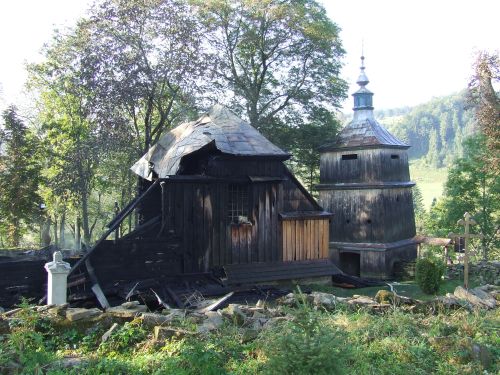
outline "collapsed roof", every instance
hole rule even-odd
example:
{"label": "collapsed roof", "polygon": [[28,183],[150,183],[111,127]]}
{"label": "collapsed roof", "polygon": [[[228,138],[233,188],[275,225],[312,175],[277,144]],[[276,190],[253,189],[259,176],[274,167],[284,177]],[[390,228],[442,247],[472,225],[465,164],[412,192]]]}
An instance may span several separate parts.
{"label": "collapsed roof", "polygon": [[131,167],[132,171],[143,178],[151,180],[152,176],[151,171],[153,171],[161,178],[177,174],[182,158],[212,143],[221,153],[239,156],[258,156],[275,157],[285,161],[291,156],[268,140],[252,126],[221,105],[216,105],[196,121],[183,123],[162,136],[158,142],[139,160]]}

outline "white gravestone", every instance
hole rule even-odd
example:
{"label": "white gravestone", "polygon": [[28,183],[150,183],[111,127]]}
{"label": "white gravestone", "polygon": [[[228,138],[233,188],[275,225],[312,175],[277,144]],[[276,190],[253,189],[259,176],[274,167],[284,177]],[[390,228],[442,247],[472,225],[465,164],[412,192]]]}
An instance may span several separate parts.
{"label": "white gravestone", "polygon": [[67,303],[67,277],[70,271],[71,267],[69,263],[63,261],[62,254],[59,250],[53,253],[53,261],[45,264],[45,268],[48,274],[47,304],[52,304],[59,305]]}

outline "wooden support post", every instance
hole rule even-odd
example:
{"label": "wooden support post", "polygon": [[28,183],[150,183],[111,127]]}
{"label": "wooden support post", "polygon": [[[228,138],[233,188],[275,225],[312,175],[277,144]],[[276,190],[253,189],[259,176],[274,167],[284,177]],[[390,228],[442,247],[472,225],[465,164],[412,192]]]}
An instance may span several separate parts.
{"label": "wooden support post", "polygon": [[450,238],[464,238],[464,288],[468,289],[469,285],[469,258],[468,243],[469,239],[474,238],[480,238],[484,237],[480,234],[478,235],[470,233],[470,225],[476,225],[477,223],[467,211],[464,215],[464,219],[457,220],[458,225],[464,225],[464,235],[451,233],[449,235]]}
{"label": "wooden support post", "polygon": [[162,236],[164,232],[167,225],[167,213],[166,211],[167,207],[166,190],[166,183],[167,182],[164,181],[160,182],[161,192],[161,227],[159,232],[157,236],[158,237]]}
{"label": "wooden support post", "polygon": [[[118,216],[118,215],[120,211],[117,200],[116,202],[115,200],[114,205],[114,209],[115,217]],[[120,237],[120,225],[118,225],[115,231],[115,243]]]}

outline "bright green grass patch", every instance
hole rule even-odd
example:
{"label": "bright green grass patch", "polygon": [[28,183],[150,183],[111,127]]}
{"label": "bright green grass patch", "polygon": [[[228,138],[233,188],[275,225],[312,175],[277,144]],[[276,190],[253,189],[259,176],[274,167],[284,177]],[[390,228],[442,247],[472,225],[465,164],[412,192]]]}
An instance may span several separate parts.
{"label": "bright green grass patch", "polygon": [[[389,284],[372,287],[351,289],[322,285],[309,285],[303,288],[333,294],[339,297],[351,297],[354,295],[362,295],[370,297],[374,297],[379,290],[390,290]],[[403,296],[418,300],[427,301],[434,299],[436,295],[430,295],[423,293],[414,281],[408,281],[394,282],[390,282],[397,294]],[[463,285],[463,280],[451,279],[452,280],[444,279],[440,285],[439,295],[443,295],[447,293],[453,293],[456,287]],[[479,279],[471,277],[469,282],[471,287],[480,286]]]}
{"label": "bright green grass patch", "polygon": [[423,202],[426,209],[429,209],[434,198],[438,199],[443,193],[443,189],[447,176],[447,168],[434,168],[424,165],[421,161],[410,161],[410,174],[411,180],[415,182],[422,192]]}

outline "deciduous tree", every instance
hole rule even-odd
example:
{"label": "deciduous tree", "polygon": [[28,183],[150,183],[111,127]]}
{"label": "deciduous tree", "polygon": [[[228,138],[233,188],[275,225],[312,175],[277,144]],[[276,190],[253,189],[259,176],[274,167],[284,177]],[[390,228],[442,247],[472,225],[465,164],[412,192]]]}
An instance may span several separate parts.
{"label": "deciduous tree", "polygon": [[500,244],[499,232],[500,226],[500,177],[491,169],[484,164],[484,159],[488,153],[485,137],[480,134],[467,139],[464,145],[464,158],[457,159],[449,170],[445,188],[444,197],[434,205],[431,209],[427,226],[431,233],[445,237],[451,231],[458,233],[457,221],[462,218],[465,212],[471,213],[477,222],[477,230],[484,235],[481,246],[483,250],[483,257],[487,258],[489,249],[498,249]]}
{"label": "deciduous tree", "polygon": [[481,130],[486,137],[486,144],[490,152],[485,159],[485,163],[500,176],[500,99],[494,88],[494,84],[500,82],[500,59],[498,53],[479,52],[477,56],[474,65],[475,72],[469,83],[468,97],[469,103],[474,107],[476,120]]}
{"label": "deciduous tree", "polygon": [[88,36],[89,53],[83,57],[84,86],[96,96],[92,110],[97,119],[108,126],[125,125],[128,133],[133,134],[132,140],[136,156],[142,156],[159,138],[162,132],[185,117],[193,103],[193,95],[198,92],[200,77],[204,71],[205,61],[200,35],[201,29],[186,2],[177,0],[105,0],[96,2],[91,12],[90,19],[80,23],[78,28]]}
{"label": "deciduous tree", "polygon": [[346,92],[346,83],[339,76],[341,65],[340,59],[344,53],[339,36],[339,28],[328,17],[324,8],[314,0],[194,0],[206,30],[205,37],[211,49],[211,62],[213,78],[210,82],[211,91],[220,94],[215,99],[228,104],[233,108],[246,116],[252,125],[262,131],[273,122],[273,118],[279,118],[281,122],[287,125],[295,126],[313,121],[318,109],[330,111],[338,107]]}

